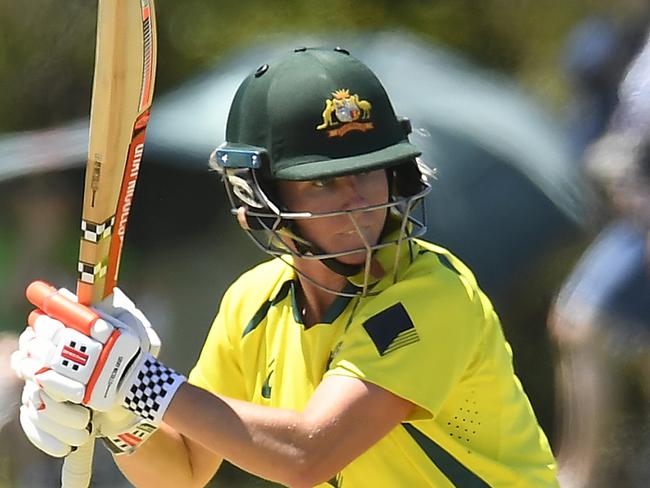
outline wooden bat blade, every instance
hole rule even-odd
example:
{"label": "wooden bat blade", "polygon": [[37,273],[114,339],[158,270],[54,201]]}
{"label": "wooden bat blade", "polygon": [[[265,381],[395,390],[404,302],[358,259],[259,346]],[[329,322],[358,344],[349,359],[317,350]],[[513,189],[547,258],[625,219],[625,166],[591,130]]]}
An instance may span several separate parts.
{"label": "wooden bat blade", "polygon": [[156,29],[153,0],[99,0],[97,42],[91,111],[89,146],[85,180],[77,293],[80,301],[85,304],[95,303],[111,293],[116,283],[123,241],[143,152],[145,132],[154,88],[156,57]]}
{"label": "wooden bat blade", "polygon": [[[123,241],[144,148],[144,139],[153,94],[157,53],[155,16],[153,0],[99,0],[98,9],[97,40],[91,109],[89,147],[85,179],[77,289],[79,302],[86,305],[96,303],[112,293],[117,280]],[[62,472],[62,487],[67,488],[87,488],[91,479],[94,439],[90,441],[66,457]]]}

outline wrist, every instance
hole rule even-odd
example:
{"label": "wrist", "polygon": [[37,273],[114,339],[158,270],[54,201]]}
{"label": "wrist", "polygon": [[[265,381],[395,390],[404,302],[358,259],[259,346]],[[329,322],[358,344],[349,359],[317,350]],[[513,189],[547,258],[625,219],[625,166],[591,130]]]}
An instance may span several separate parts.
{"label": "wrist", "polygon": [[167,367],[150,354],[146,354],[139,363],[138,369],[133,376],[133,381],[126,391],[122,406],[131,411],[140,417],[156,426],[160,425],[165,412],[179,387],[187,381],[186,377]]}
{"label": "wrist", "polygon": [[108,450],[115,456],[132,454],[138,448],[159,428],[150,422],[135,416],[134,422],[120,433],[102,436],[101,439]]}

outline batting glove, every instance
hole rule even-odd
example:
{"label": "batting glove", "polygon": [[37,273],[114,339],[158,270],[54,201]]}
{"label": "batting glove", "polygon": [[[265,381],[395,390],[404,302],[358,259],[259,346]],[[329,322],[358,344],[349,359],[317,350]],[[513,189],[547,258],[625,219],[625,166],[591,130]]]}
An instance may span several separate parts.
{"label": "batting glove", "polygon": [[77,446],[83,445],[92,437],[99,437],[114,455],[130,454],[152,435],[158,427],[119,406],[108,412],[91,412],[87,407],[69,402],[57,402],[32,381],[27,380],[22,395],[22,405],[20,409],[20,423],[27,437],[34,446],[49,455],[56,457],[66,456]]}
{"label": "batting glove", "polygon": [[[99,316],[89,329],[89,336],[39,311],[31,313],[30,322],[33,335],[27,332],[20,342],[25,357],[17,357],[13,362],[14,368],[21,377],[34,380],[52,399],[82,404],[94,410],[106,412],[119,404],[156,426],[160,424],[165,411],[176,391],[186,378],[163,365],[149,351],[155,341],[160,342],[145,317],[122,292],[115,288],[112,303],[96,309]],[[79,310],[82,315],[91,310],[71,300],[70,292],[63,292],[68,298],[66,319],[71,323],[75,320],[70,318],[71,310]],[[50,297],[57,293],[57,303],[61,301],[61,293],[54,291]]]}
{"label": "batting glove", "polygon": [[93,425],[97,430],[99,436],[107,448],[112,454],[117,455],[130,454],[138,448],[158,429],[157,425],[119,406],[108,412],[96,412],[93,417]]}
{"label": "batting glove", "polygon": [[20,423],[25,434],[32,444],[47,454],[56,457],[63,457],[70,453],[73,448],[85,444],[91,436],[90,425],[90,411],[85,407],[67,402],[58,402],[42,390],[32,381],[26,381],[22,396],[22,405],[20,409]]}

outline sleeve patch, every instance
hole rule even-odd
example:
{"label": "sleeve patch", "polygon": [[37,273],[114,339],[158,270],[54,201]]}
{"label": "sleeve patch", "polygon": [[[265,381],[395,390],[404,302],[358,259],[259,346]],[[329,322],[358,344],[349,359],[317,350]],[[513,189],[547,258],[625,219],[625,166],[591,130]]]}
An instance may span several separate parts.
{"label": "sleeve patch", "polygon": [[376,347],[379,354],[383,356],[400,348],[419,341],[419,337],[413,323],[402,303],[398,303],[384,310],[365,321],[363,326]]}

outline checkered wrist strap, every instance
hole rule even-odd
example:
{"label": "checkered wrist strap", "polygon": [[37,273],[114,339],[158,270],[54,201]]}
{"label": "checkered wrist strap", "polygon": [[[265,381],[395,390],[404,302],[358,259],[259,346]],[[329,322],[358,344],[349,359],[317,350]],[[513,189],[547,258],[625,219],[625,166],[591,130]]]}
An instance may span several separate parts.
{"label": "checkered wrist strap", "polygon": [[123,406],[146,420],[158,425],[162,422],[162,418],[177,389],[187,380],[184,376],[165,366],[152,356],[148,354],[141,364],[139,370],[136,374],[133,383],[127,390]]}
{"label": "checkered wrist strap", "polygon": [[115,455],[119,455],[130,454],[143,444],[158,428],[158,427],[147,421],[142,419],[120,434],[106,436],[101,438],[105,446]]}

